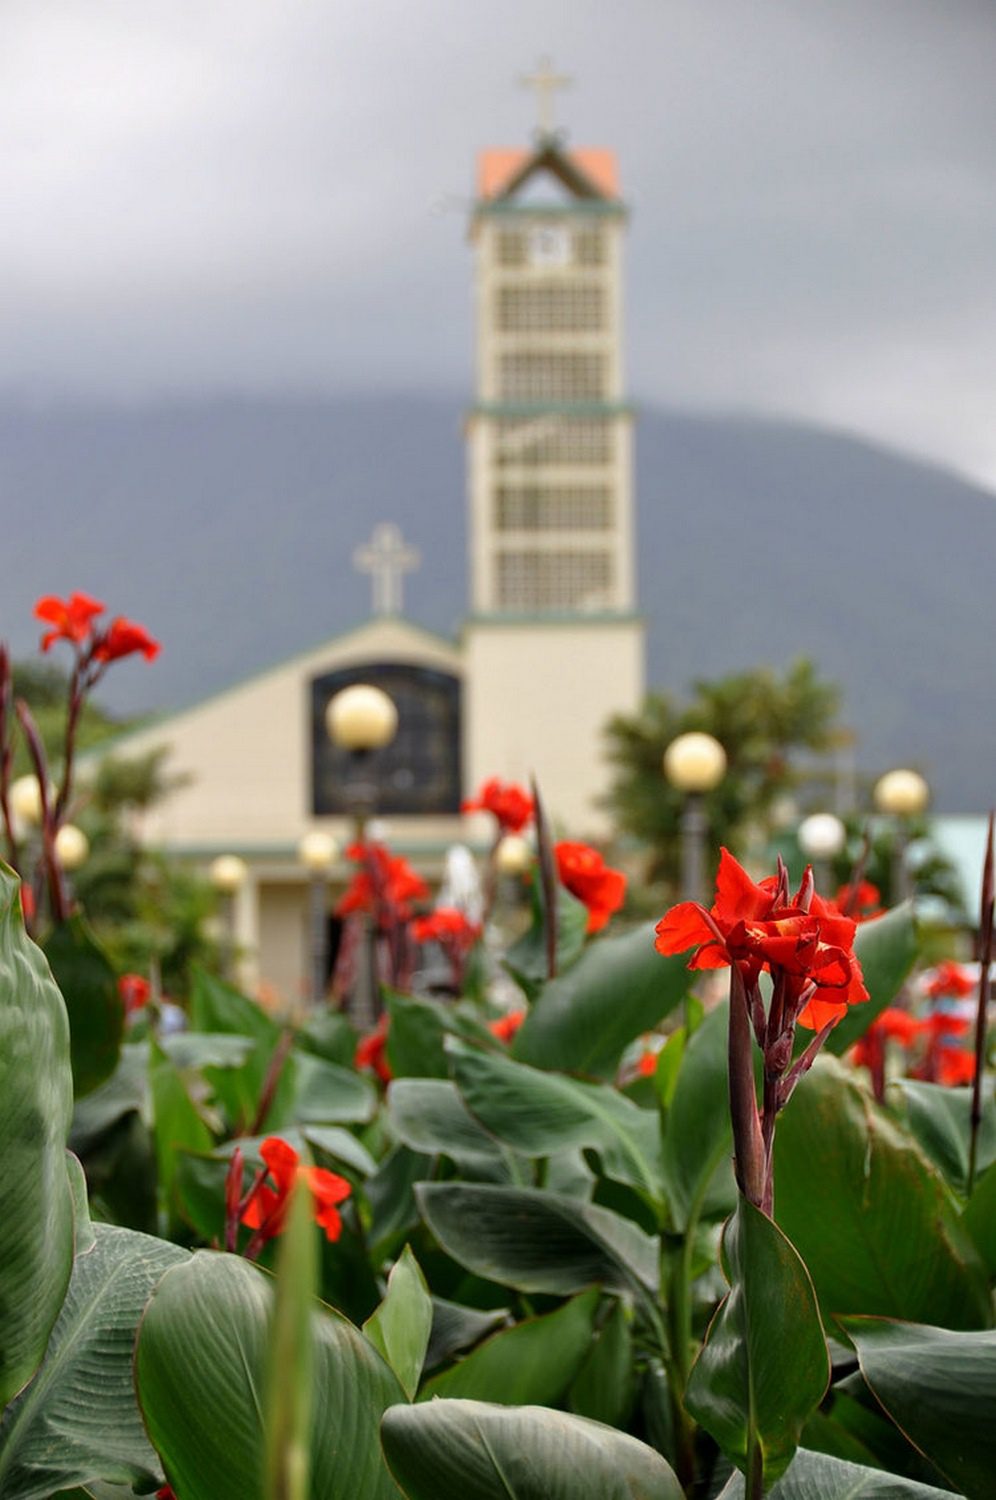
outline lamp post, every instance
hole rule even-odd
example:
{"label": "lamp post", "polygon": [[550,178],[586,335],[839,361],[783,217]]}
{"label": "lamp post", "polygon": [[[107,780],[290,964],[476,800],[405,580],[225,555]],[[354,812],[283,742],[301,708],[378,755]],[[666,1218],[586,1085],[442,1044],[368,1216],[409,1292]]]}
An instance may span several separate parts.
{"label": "lamp post", "polygon": [[832,813],[816,813],[807,817],[800,823],[797,833],[799,845],[807,860],[812,864],[815,888],[824,894],[829,895],[832,869],[831,862],[844,848],[846,841],[846,829],[841,819]]}
{"label": "lamp post", "polygon": [[328,962],[328,918],[327,905],[328,875],[338,856],[338,846],[330,834],[320,830],[312,830],[304,835],[298,845],[298,859],[310,875],[309,924],[310,939],[309,948],[311,968],[311,999],[314,1005],[321,1004],[325,991]]}
{"label": "lamp post", "polygon": [[712,736],[703,732],[689,732],[678,736],[668,746],[663,755],[663,771],[668,782],[686,797],[681,820],[681,888],[684,899],[703,900],[706,895],[704,873],[705,836],[708,827],[702,797],[718,785],[726,771],[727,759],[722,745]]}
{"label": "lamp post", "polygon": [[[397,733],[398,715],[394,701],[382,690],[370,684],[354,684],[332,697],[325,711],[326,727],[332,742],[349,753],[350,771],[346,789],[358,844],[363,844],[368,822],[376,808],[377,784],[370,765],[373,753],[389,744]],[[361,929],[357,949],[357,971],[353,994],[348,1005],[351,1019],[360,1031],[368,1031],[377,1022],[380,1008],[376,969],[376,934],[368,914],[357,913]]]}
{"label": "lamp post", "polygon": [[910,820],[923,812],[929,801],[929,787],[925,779],[913,769],[901,768],[886,772],[876,784],[873,793],[874,802],[879,811],[894,819],[895,834],[893,848],[893,897],[896,904],[911,897],[913,893],[907,857]]}
{"label": "lamp post", "polygon": [[248,869],[244,861],[238,856],[227,854],[216,857],[209,869],[209,878],[213,887],[223,899],[225,912],[225,933],[223,953],[223,963],[227,977],[233,980],[236,948],[236,897],[248,878]]}

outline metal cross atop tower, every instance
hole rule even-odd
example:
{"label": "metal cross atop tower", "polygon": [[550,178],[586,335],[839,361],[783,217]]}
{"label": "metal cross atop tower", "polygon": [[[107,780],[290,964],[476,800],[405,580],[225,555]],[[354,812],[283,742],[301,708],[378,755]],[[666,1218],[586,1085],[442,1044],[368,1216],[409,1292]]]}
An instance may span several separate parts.
{"label": "metal cross atop tower", "polygon": [[558,74],[553,71],[551,58],[545,56],[540,59],[535,72],[520,79],[521,86],[535,89],[537,101],[539,134],[546,137],[553,133],[554,94],[556,90],[569,88],[574,80],[568,75]]}
{"label": "metal cross atop tower", "polygon": [[358,547],[353,553],[353,565],[359,571],[369,573],[372,579],[372,612],[377,615],[401,614],[403,601],[403,575],[418,568],[421,560],[419,551],[404,542],[400,529],[395,523],[378,523],[374,528],[369,542]]}

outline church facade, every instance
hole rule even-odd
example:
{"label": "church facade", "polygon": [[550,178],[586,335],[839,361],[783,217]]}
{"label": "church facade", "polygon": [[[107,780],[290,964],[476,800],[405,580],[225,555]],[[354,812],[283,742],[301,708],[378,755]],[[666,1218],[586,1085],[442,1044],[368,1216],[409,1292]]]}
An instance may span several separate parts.
{"label": "church facade", "polygon": [[307,831],[323,827],[345,845],[350,828],[347,766],[325,732],[325,707],[337,691],[356,682],[372,682],[390,694],[398,710],[398,735],[374,760],[378,813],[389,841],[430,875],[438,873],[447,846],[485,837],[481,821],[460,817],[460,804],[487,775],[522,781],[536,773],[558,831],[582,838],[607,831],[599,800],[608,783],[602,730],[612,713],[636,711],[643,694],[643,630],[635,602],[632,473],[632,412],[625,399],[622,369],[622,244],[627,220],[612,152],[570,147],[547,123],[530,147],[481,152],[470,230],[476,287],[476,396],[467,418],[470,610],[458,641],[444,641],[402,618],[401,580],[419,558],[390,525],[381,525],[354,560],[374,577],[374,614],[367,624],[114,744],[114,753],[135,754],[167,746],[166,771],[183,782],[147,820],[142,836],[183,858],[206,863],[222,852],[240,854],[250,874],[234,899],[234,929],[246,986],[264,985],[290,999],[299,995],[309,973],[308,878],[296,859],[297,844]]}

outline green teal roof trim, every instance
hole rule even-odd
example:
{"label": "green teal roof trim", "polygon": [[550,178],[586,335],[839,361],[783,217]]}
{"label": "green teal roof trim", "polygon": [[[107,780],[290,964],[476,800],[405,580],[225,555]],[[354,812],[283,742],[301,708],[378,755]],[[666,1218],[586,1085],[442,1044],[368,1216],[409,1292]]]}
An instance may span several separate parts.
{"label": "green teal roof trim", "polygon": [[524,204],[506,200],[479,200],[475,201],[472,213],[473,217],[530,218],[556,218],[603,217],[628,219],[630,211],[626,204],[618,200],[579,199],[570,204],[552,203],[548,205],[537,203]]}

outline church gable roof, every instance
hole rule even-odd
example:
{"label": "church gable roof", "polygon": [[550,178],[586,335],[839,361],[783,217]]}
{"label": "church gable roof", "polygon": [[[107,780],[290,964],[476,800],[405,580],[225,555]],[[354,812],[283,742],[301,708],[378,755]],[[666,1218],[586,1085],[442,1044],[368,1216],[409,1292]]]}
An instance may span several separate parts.
{"label": "church gable roof", "polygon": [[615,151],[598,147],[566,147],[558,137],[543,136],[533,148],[488,148],[478,154],[477,188],[479,200],[489,203],[512,199],[536,174],[550,172],[579,200],[619,201],[618,160]]}

